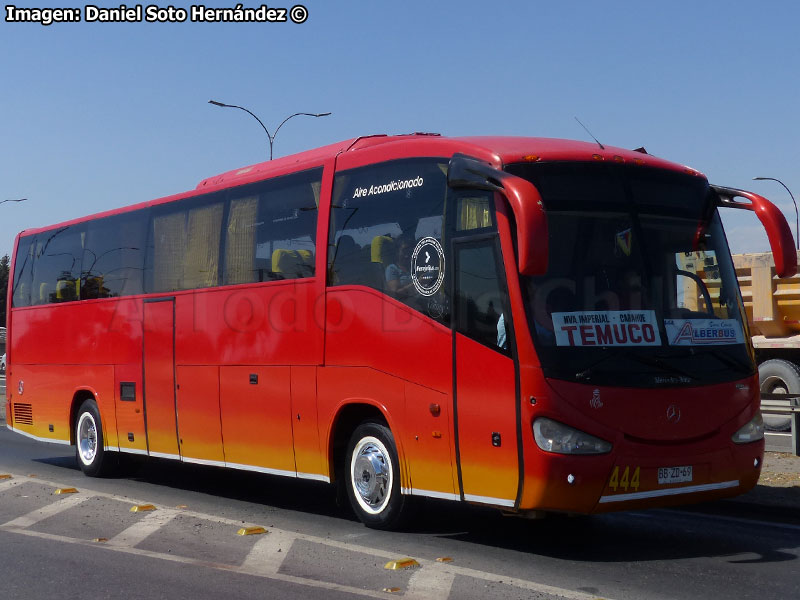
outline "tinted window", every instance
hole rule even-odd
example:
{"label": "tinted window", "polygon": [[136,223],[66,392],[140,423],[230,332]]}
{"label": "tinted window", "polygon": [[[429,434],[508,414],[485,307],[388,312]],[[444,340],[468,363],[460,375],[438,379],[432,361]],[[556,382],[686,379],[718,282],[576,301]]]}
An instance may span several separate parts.
{"label": "tinted window", "polygon": [[188,199],[154,208],[150,228],[151,241],[148,256],[147,283],[149,292],[166,292],[216,286],[219,282],[219,251],[224,203],[221,194]]}
{"label": "tinted window", "polygon": [[495,225],[493,217],[493,206],[491,192],[471,191],[453,192],[456,208],[454,228],[456,235],[479,233],[495,230]]}
{"label": "tinted window", "polygon": [[13,297],[12,302],[14,307],[30,306],[31,302],[31,293],[32,281],[33,253],[35,249],[35,236],[20,238],[17,250],[13,283]]}
{"label": "tinted window", "polygon": [[446,320],[445,274],[447,270],[442,233],[446,191],[446,163],[432,158],[389,162],[344,172],[337,176],[334,188],[329,245],[329,284],[334,285],[363,285],[378,289],[437,319]]}
{"label": "tinted window", "polygon": [[455,309],[455,326],[457,331],[489,347],[508,354],[510,326],[504,313],[506,301],[505,285],[495,253],[495,241],[491,240],[474,244],[456,246],[456,263],[455,286],[456,290]]}
{"label": "tinted window", "polygon": [[35,305],[56,302],[74,301],[80,299],[80,290],[83,244],[85,240],[84,224],[74,226],[64,227],[37,235],[32,278],[31,303]]}
{"label": "tinted window", "polygon": [[595,164],[528,163],[507,168],[536,184],[548,212],[549,254],[547,274],[521,278],[531,332],[546,376],[580,382],[642,387],[684,386],[737,380],[753,375],[754,366],[746,344],[746,320],[727,243],[706,179],[691,175],[627,165]]}
{"label": "tinted window", "polygon": [[146,243],[147,222],[148,214],[145,210],[128,213],[88,222],[83,259],[81,294],[81,299],[89,299],[141,294],[143,290],[142,280]]}
{"label": "tinted window", "polygon": [[322,172],[320,168],[222,192],[183,200],[49,231],[20,239],[15,266],[13,300],[15,307],[50,303],[202,288],[231,284],[313,276],[316,228]]}
{"label": "tinted window", "polygon": [[224,284],[236,284],[313,276],[318,208],[320,195],[322,168],[304,172],[234,189],[229,192],[230,206],[226,224],[225,261]]}

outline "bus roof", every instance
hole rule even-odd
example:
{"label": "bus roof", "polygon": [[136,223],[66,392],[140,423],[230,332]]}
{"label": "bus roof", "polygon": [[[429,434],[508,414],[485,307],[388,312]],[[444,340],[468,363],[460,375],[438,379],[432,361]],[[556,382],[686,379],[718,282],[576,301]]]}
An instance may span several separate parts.
{"label": "bus roof", "polygon": [[598,144],[554,138],[499,136],[443,137],[438,134],[424,133],[416,133],[407,135],[379,135],[363,136],[312,150],[226,172],[203,180],[197,186],[197,190],[238,185],[271,176],[279,175],[288,170],[295,170],[303,164],[313,165],[340,154],[368,151],[365,163],[384,159],[408,156],[451,156],[455,153],[473,154],[499,167],[505,164],[529,161],[586,161],[605,160],[623,162],[637,162],[664,169],[697,172],[692,169],[638,151],[606,146],[601,148]]}
{"label": "bus roof", "polygon": [[39,228],[24,230],[23,234],[28,235],[90,220],[127,212],[133,210],[253,182],[317,166],[337,156],[338,168],[350,168],[379,161],[418,156],[434,156],[449,157],[456,153],[467,154],[488,162],[496,167],[517,162],[574,161],[582,162],[597,161],[629,162],[670,170],[702,175],[693,169],[652,156],[643,152],[584,142],[552,138],[500,136],[444,137],[438,134],[415,133],[407,135],[376,135],[362,136],[269,161],[262,162],[229,171],[204,179],[192,190]]}

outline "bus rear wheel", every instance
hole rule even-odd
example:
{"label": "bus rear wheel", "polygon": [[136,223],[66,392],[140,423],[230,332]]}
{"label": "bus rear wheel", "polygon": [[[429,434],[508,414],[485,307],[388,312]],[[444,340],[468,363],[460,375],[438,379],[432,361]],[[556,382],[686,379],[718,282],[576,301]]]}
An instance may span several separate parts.
{"label": "bus rear wheel", "polygon": [[115,469],[115,455],[104,450],[102,425],[98,408],[96,402],[91,398],[82,403],[78,411],[75,427],[76,455],[81,469],[87,476],[100,477],[108,475]]}
{"label": "bus rear wheel", "polygon": [[377,529],[397,529],[404,521],[408,513],[410,499],[400,494],[400,477],[399,462],[395,443],[391,430],[379,423],[368,422],[359,425],[351,436],[346,456],[345,473],[345,486],[352,508],[360,520],[369,527]]}

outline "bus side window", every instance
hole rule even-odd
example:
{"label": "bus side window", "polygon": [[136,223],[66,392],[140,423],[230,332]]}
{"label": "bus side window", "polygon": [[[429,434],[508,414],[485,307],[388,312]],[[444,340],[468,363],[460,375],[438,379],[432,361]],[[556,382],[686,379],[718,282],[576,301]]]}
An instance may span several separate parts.
{"label": "bus side window", "polygon": [[225,251],[223,284],[228,285],[294,278],[314,277],[315,237],[321,185],[322,169],[314,169],[234,189],[230,194],[230,204],[225,232]]}
{"label": "bus side window", "polygon": [[457,199],[457,213],[455,221],[455,229],[456,233],[467,232],[473,233],[475,230],[482,229],[493,228],[492,207],[491,197],[489,193],[485,193],[480,196],[474,196],[460,195]]}
{"label": "bus side window", "polygon": [[142,281],[146,243],[147,220],[148,214],[144,209],[89,222],[87,226],[86,244],[84,250],[81,284],[81,299],[91,299],[141,294],[143,290]]}
{"label": "bus side window", "polygon": [[22,307],[31,305],[31,278],[34,259],[35,239],[34,235],[20,239],[19,241],[15,263],[14,284],[13,282],[12,301],[14,307]]}
{"label": "bus side window", "polygon": [[151,229],[153,242],[150,251],[152,255],[152,288],[149,292],[166,292],[216,286],[219,280],[219,251],[223,206],[222,197],[213,195],[200,198],[191,198],[166,205],[160,210],[154,209]]}
{"label": "bus side window", "polygon": [[[447,164],[438,159],[410,159],[387,162],[338,173],[334,186],[328,247],[328,285],[335,286],[359,285],[374,288],[437,320],[448,322],[445,280],[431,275],[448,273],[443,240],[444,207],[447,190],[445,173]],[[423,253],[416,260],[423,269],[414,270],[416,253]]]}
{"label": "bus side window", "polygon": [[80,280],[82,264],[83,245],[85,238],[85,225],[63,227],[37,236],[32,281],[32,304],[42,304],[73,301],[80,299]]}

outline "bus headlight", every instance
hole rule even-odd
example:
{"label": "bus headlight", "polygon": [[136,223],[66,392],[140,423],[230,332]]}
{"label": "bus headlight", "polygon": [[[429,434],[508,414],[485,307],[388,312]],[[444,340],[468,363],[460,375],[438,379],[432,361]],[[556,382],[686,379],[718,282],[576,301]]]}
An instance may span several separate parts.
{"label": "bus headlight", "polygon": [[533,422],[533,431],[535,440],[540,449],[549,452],[564,454],[601,454],[609,452],[612,448],[612,444],[608,442],[548,418],[540,417]]}
{"label": "bus headlight", "polygon": [[750,443],[764,439],[764,431],[765,431],[763,419],[760,410],[746,425],[741,428],[732,436],[732,440],[734,443],[741,444]]}

